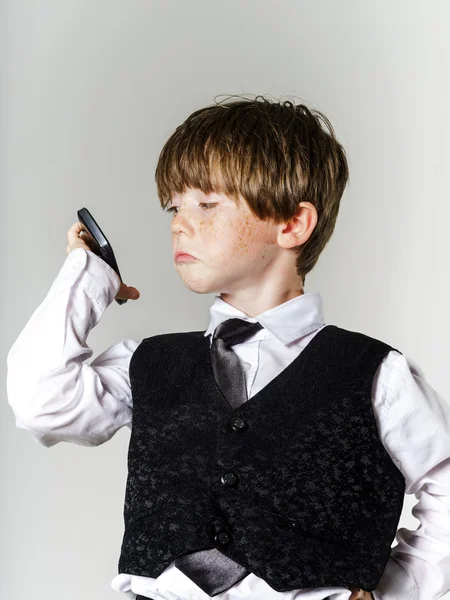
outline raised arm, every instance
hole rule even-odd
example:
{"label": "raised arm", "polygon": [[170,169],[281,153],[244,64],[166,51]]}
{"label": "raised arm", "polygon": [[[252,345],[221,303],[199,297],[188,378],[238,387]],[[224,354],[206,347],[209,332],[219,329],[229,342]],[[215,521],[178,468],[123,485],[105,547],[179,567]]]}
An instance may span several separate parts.
{"label": "raised arm", "polygon": [[108,440],[124,425],[130,426],[132,417],[132,402],[128,371],[129,361],[139,342],[129,339],[125,339],[109,347],[88,364],[87,360],[94,354],[86,341],[90,331],[99,323],[104,312],[122,288],[120,279],[113,269],[92,251],[79,246],[70,251],[46,297],[34,312],[9,351],[7,358],[7,389],[8,401],[16,417],[16,426],[31,432],[37,442],[49,448],[62,441],[88,446],[97,446]]}

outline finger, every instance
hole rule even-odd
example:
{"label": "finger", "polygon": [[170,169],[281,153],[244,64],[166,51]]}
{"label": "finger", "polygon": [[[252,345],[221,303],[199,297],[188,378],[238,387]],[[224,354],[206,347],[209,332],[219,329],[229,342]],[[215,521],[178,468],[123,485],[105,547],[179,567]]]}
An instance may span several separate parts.
{"label": "finger", "polygon": [[352,592],[350,596],[349,595],[349,600],[364,600],[364,590],[362,590],[359,588],[349,588],[351,591]]}
{"label": "finger", "polygon": [[348,588],[352,592],[349,598],[349,600],[374,600],[372,592],[368,592],[360,588]]}
{"label": "finger", "polygon": [[86,250],[92,251],[98,255],[98,248],[95,241],[85,227],[82,222],[75,222],[69,229],[67,233],[67,237],[69,242],[66,252],[68,254],[75,249],[80,247]]}
{"label": "finger", "polygon": [[81,222],[77,221],[70,227],[67,233],[68,241],[70,245],[71,245],[77,241],[80,237],[79,233],[83,231],[87,234],[88,233],[85,227]]}
{"label": "finger", "polygon": [[115,298],[118,299],[128,299],[135,300],[139,298],[140,297],[140,293],[135,287],[129,286],[123,283],[121,283],[121,285],[117,294]]}

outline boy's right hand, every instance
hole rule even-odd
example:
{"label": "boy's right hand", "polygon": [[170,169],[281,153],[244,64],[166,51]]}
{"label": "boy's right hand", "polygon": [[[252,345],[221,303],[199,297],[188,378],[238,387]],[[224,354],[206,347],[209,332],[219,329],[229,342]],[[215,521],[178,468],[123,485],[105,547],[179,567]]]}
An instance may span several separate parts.
{"label": "boy's right hand", "polygon": [[[83,248],[87,251],[88,250],[98,255],[98,252],[94,249],[96,244],[85,227],[82,222],[76,221],[70,228],[67,233],[68,242],[69,242],[66,248],[66,254],[69,255],[71,251],[77,248]],[[121,286],[115,298],[118,299],[130,299],[135,300],[140,297],[140,293],[136,288],[127,286],[127,285],[121,282]]]}

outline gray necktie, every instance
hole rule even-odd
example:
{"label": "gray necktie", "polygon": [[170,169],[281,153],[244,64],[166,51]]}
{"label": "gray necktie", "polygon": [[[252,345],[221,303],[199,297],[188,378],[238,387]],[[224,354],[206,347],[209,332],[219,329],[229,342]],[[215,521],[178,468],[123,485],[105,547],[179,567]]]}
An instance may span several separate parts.
{"label": "gray necktie", "polygon": [[[244,373],[239,359],[230,346],[243,342],[264,326],[259,323],[253,323],[237,318],[232,318],[223,322],[215,329],[211,349],[211,363],[215,380],[221,391],[230,405],[234,408],[246,402],[248,398]],[[223,592],[248,575],[248,571],[215,548],[187,554],[176,559],[175,566],[179,569],[211,597]]]}

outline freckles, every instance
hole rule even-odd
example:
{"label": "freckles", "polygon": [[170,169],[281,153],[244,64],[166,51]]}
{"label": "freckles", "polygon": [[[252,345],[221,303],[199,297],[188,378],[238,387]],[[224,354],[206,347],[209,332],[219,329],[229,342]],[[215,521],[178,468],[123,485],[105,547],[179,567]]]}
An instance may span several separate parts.
{"label": "freckles", "polygon": [[[266,238],[266,227],[265,223],[261,223],[250,215],[246,215],[241,218],[235,219],[230,219],[226,218],[218,221],[214,218],[203,217],[199,222],[199,231],[205,238],[209,242],[216,245],[214,252],[226,259],[231,251],[245,261],[251,263],[254,259],[254,253],[261,254],[261,244]],[[266,248],[262,248],[263,254]]]}
{"label": "freckles", "polygon": [[263,239],[262,231],[256,226],[254,220],[249,217],[245,217],[238,229],[237,237],[234,243],[234,250],[241,256],[248,259],[250,262],[252,259],[251,253],[254,243]]}
{"label": "freckles", "polygon": [[206,219],[202,219],[199,224],[199,229],[200,233],[206,236],[209,241],[216,242],[218,238],[220,231],[215,222],[211,220]]}
{"label": "freckles", "polygon": [[248,241],[254,245],[254,249],[253,254],[258,256],[259,260],[263,260],[268,256],[269,246],[274,245],[273,236],[273,232],[267,222],[253,220],[251,224],[248,227]]}

